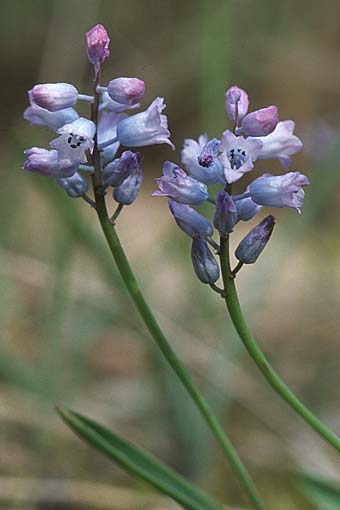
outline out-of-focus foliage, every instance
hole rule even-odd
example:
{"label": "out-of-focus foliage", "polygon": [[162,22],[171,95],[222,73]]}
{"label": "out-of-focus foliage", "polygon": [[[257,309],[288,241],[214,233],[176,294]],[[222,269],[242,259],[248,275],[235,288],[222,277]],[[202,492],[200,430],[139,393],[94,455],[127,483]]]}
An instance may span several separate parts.
{"label": "out-of-focus foliage", "polygon": [[[273,211],[278,221],[271,242],[255,266],[244,269],[238,278],[241,299],[260,343],[279,372],[308,405],[335,430],[340,431],[338,370],[340,347],[339,331],[340,273],[339,211],[340,181],[340,67],[339,63],[340,23],[338,0],[328,0],[327,6],[305,0],[217,0],[213,1],[145,0],[104,1],[84,0],[2,0],[0,4],[1,94],[0,283],[1,287],[0,396],[0,506],[39,508],[77,508],[162,509],[175,507],[152,493],[83,445],[58,421],[52,405],[60,400],[101,422],[149,450],[183,474],[236,507],[246,504],[239,486],[189,400],[165,366],[131,305],[116,273],[92,211],[87,205],[70,199],[48,179],[19,172],[25,147],[46,145],[53,135],[42,128],[30,129],[20,115],[27,105],[26,91],[36,82],[70,81],[85,93],[90,92],[90,68],[84,50],[84,32],[98,21],[105,24],[110,34],[112,59],[104,66],[103,83],[116,76],[138,76],[147,82],[146,106],[157,95],[164,96],[177,153],[162,145],[143,150],[145,175],[141,197],[120,217],[118,229],[129,257],[162,326],[219,414],[271,509],[310,510],[310,503],[291,480],[291,472],[308,471],[320,477],[340,477],[339,459],[272,393],[248,359],[227,320],[222,301],[197,281],[190,265],[190,242],[175,226],[164,201],[150,198],[163,161],[170,158],[179,164],[179,150],[185,137],[197,138],[204,131],[217,138],[228,123],[224,108],[224,91],[234,82],[248,91],[253,109],[277,103],[282,119],[295,119],[297,133],[305,143],[305,150],[294,159],[293,169],[307,174],[311,181],[301,218],[292,211]],[[278,163],[264,164],[260,171],[282,172]]]}

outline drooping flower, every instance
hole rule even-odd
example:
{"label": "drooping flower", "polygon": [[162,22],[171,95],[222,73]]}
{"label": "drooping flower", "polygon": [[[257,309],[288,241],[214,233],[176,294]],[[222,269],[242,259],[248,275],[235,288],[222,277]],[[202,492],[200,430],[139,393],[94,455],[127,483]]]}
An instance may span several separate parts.
{"label": "drooping flower", "polygon": [[255,137],[259,137],[266,136],[273,132],[279,121],[278,106],[270,106],[250,113],[245,116],[242,121],[242,129],[247,135]]}
{"label": "drooping flower", "polygon": [[282,208],[283,207],[290,207],[295,209],[300,215],[301,211],[300,209],[303,204],[305,195],[303,187],[309,184],[308,178],[299,172],[291,172],[278,176],[273,176],[269,174],[265,174],[250,183],[249,188],[250,198],[256,203],[260,205]]}
{"label": "drooping flower", "polygon": [[163,176],[156,179],[159,189],[152,194],[154,196],[168,197],[180,203],[191,205],[197,205],[203,203],[208,197],[208,193],[206,185],[190,177],[179,167],[175,164],[169,161],[166,161],[163,166]]}
{"label": "drooping flower", "polygon": [[79,164],[73,164],[65,160],[61,162],[58,150],[47,150],[43,148],[34,147],[24,151],[24,153],[28,158],[24,163],[22,169],[26,171],[33,172],[42,175],[53,177],[69,177],[74,174],[79,166]]}
{"label": "drooping flower", "polygon": [[238,121],[240,120],[247,114],[249,103],[248,95],[244,90],[234,85],[227,90],[225,94],[225,101],[226,99],[225,105],[227,113],[229,117],[233,122],[235,121],[236,105],[237,104]]}
{"label": "drooping flower", "polygon": [[133,106],[137,104],[144,98],[145,92],[145,82],[137,78],[131,78],[121,77],[112,80],[108,83],[107,90],[110,97],[115,102],[129,106]]}
{"label": "drooping flower", "polygon": [[241,262],[245,264],[251,264],[255,262],[265,247],[269,240],[271,236],[274,226],[275,222],[275,218],[270,215],[265,218],[246,235],[240,243],[235,251],[235,255],[237,259]]}
{"label": "drooping flower", "polygon": [[236,205],[231,197],[228,193],[223,190],[218,192],[216,199],[216,207],[214,217],[214,225],[221,235],[225,236],[231,232],[236,223],[238,219],[238,215]]}
{"label": "drooping flower", "polygon": [[[238,215],[238,219],[244,221],[248,221],[254,217],[262,208],[262,206],[257,204],[249,197],[235,201]],[[246,192],[249,191],[249,186],[246,191]]]}
{"label": "drooping flower", "polygon": [[122,145],[129,147],[138,147],[156,144],[161,144],[165,143],[169,145],[174,149],[174,146],[169,139],[170,135],[167,124],[167,116],[160,114],[166,106],[163,98],[157,97],[151,104],[146,111],[130,116],[121,121],[117,126],[117,137]]}
{"label": "drooping flower", "polygon": [[90,120],[81,117],[70,124],[67,124],[58,129],[57,132],[60,136],[49,143],[51,147],[58,150],[60,155],[60,160],[70,161],[72,163],[87,163],[86,153],[87,149],[91,152],[93,151],[94,143],[93,138],[96,131],[96,125]]}
{"label": "drooping flower", "polygon": [[280,121],[273,132],[264,137],[252,138],[248,138],[248,140],[258,140],[262,142],[262,148],[257,158],[258,159],[278,159],[284,168],[286,169],[290,166],[291,160],[290,156],[296,153],[301,149],[303,144],[299,138],[295,135],[293,133],[295,126],[294,121],[290,120]]}
{"label": "drooping flower", "polygon": [[129,151],[125,151],[119,158],[115,159],[104,168],[103,175],[103,181],[104,185],[115,187],[120,186],[127,177],[132,174],[136,166],[140,159],[138,154]]}
{"label": "drooping flower", "polygon": [[140,103],[136,103],[132,105],[130,105],[122,104],[112,100],[106,90],[102,90],[101,93],[101,99],[100,110],[104,109],[110,112],[113,112],[120,113],[136,109],[140,107]]}
{"label": "drooping flower", "polygon": [[169,200],[169,208],[177,224],[185,233],[191,237],[199,236],[202,237],[208,237],[212,236],[213,232],[213,227],[209,221],[205,217],[199,213],[194,209],[188,205],[179,203],[173,200]]}
{"label": "drooping flower", "polygon": [[64,178],[60,178],[56,179],[57,183],[62,187],[71,198],[78,198],[88,191],[89,186],[87,181],[82,175],[76,172],[70,177]]}
{"label": "drooping flower", "polygon": [[36,84],[29,92],[29,97],[39,106],[53,112],[73,106],[77,102],[78,96],[78,91],[73,85],[66,83],[49,83],[45,84]]}
{"label": "drooping flower", "polygon": [[237,136],[227,129],[223,134],[219,147],[219,151],[223,153],[219,157],[219,158],[224,168],[224,174],[228,183],[233,183],[242,177],[244,173],[250,171],[254,166],[253,162],[257,159],[262,147],[262,142],[258,139],[245,139],[241,136]]}
{"label": "drooping flower", "polygon": [[132,156],[130,162],[130,173],[120,186],[115,188],[113,192],[113,198],[119,203],[123,205],[131,205],[136,198],[141,186],[143,177],[142,172],[141,157],[139,153],[131,153]]}
{"label": "drooping flower", "polygon": [[71,107],[53,112],[41,107],[34,103],[31,92],[29,93],[30,105],[24,112],[23,117],[32,125],[45,126],[55,131],[59,128],[66,124],[70,123],[79,118],[78,113]]}
{"label": "drooping flower", "polygon": [[[100,117],[98,131],[98,143],[101,144],[107,141],[115,138],[117,133],[117,126],[120,121],[126,118],[126,114],[119,114],[113,111],[103,111]],[[101,160],[104,165],[113,160],[118,150],[120,145],[119,141],[115,141],[117,142],[111,144],[104,148],[101,152]]]}
{"label": "drooping flower", "polygon": [[185,139],[181,155],[181,161],[185,166],[190,176],[206,184],[213,184],[220,181],[223,175],[223,167],[217,156],[219,142],[216,138],[209,142],[208,138],[206,134],[201,134],[198,141],[191,139]]}
{"label": "drooping flower", "polygon": [[219,267],[217,262],[214,256],[208,246],[206,240],[200,237],[194,237],[192,243],[191,256],[194,269],[197,276],[203,283],[208,284],[213,284],[218,280],[220,273]]}
{"label": "drooping flower", "polygon": [[87,55],[89,60],[95,67],[96,72],[98,72],[100,64],[110,55],[109,47],[110,39],[107,32],[105,28],[102,24],[97,24],[86,33],[86,47]]}

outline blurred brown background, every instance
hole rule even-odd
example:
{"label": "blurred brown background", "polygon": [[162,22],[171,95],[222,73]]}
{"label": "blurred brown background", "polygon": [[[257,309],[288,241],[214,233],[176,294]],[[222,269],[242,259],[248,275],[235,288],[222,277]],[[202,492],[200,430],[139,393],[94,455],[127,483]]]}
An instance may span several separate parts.
{"label": "blurred brown background", "polygon": [[[216,1],[141,0],[93,1],[85,0],[2,0],[0,6],[1,92],[1,171],[0,318],[0,507],[31,509],[173,509],[174,505],[131,478],[74,437],[58,419],[52,405],[61,401],[99,420],[150,451],[233,506],[247,506],[238,483],[192,405],[162,360],[128,299],[113,265],[92,211],[82,202],[69,199],[46,178],[19,172],[25,147],[46,146],[52,134],[43,128],[30,128],[21,117],[28,103],[26,91],[36,82],[72,82],[84,93],[90,92],[90,69],[84,49],[84,33],[97,22],[104,23],[111,37],[111,56],[104,67],[103,83],[116,76],[137,76],[147,81],[146,107],[156,95],[164,96],[176,153],[163,145],[144,149],[145,177],[142,192],[135,204],[125,210],[117,226],[130,260],[162,326],[217,412],[254,477],[270,509],[303,510],[313,507],[294,480],[295,473],[310,473],[340,482],[340,459],[272,392],[248,357],[232,329],[221,300],[195,278],[190,263],[190,241],[177,229],[168,212],[166,201],[150,198],[165,158],[179,162],[179,153],[184,137],[195,138],[204,131],[217,138],[229,125],[224,109],[224,91],[234,83],[248,90],[253,109],[271,104],[279,105],[281,120],[293,118],[306,149],[294,158],[292,169],[306,173],[311,181],[301,218],[291,210],[274,211],[278,221],[270,244],[255,266],[245,267],[238,279],[241,299],[259,342],[278,371],[300,397],[339,434],[340,430],[339,383],[340,328],[340,202],[340,8],[338,0],[317,1],[227,0]],[[277,161],[257,165],[256,176],[265,170],[281,173]],[[250,226],[243,223],[234,235],[236,243]]]}

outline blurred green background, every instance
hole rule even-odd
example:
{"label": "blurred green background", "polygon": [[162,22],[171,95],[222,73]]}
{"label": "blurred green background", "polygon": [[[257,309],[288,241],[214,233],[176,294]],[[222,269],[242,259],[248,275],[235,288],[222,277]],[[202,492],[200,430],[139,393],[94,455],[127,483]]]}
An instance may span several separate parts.
{"label": "blurred green background", "polygon": [[[150,491],[84,445],[59,420],[52,405],[60,401],[96,419],[150,451],[236,508],[248,505],[238,483],[186,395],[165,366],[122,287],[98,227],[94,213],[82,202],[70,199],[46,178],[20,172],[25,147],[46,146],[52,134],[43,128],[30,128],[21,117],[28,103],[26,91],[36,82],[72,82],[84,93],[90,93],[91,71],[84,50],[84,33],[97,22],[104,23],[111,37],[111,57],[104,66],[103,83],[116,76],[137,76],[147,81],[146,107],[156,95],[164,96],[176,154],[167,145],[143,149],[145,176],[142,192],[135,204],[124,211],[117,227],[131,262],[162,326],[220,417],[253,476],[270,509],[301,510],[315,508],[313,497],[296,483],[295,473],[306,473],[340,482],[339,458],[273,393],[246,355],[231,327],[221,300],[194,277],[190,259],[190,243],[169,217],[166,201],[150,198],[164,159],[178,161],[183,138],[196,138],[204,131],[217,138],[229,125],[224,108],[224,91],[235,83],[248,91],[253,109],[277,103],[282,120],[293,118],[306,149],[294,158],[292,169],[306,173],[311,181],[301,218],[291,210],[275,211],[278,221],[270,244],[255,266],[245,267],[238,279],[240,297],[259,342],[278,371],[300,397],[339,434],[340,430],[339,381],[340,329],[340,246],[339,235],[340,153],[340,8],[338,0],[317,1],[227,0],[216,1],[122,0],[1,0],[0,9],[1,83],[1,159],[0,330],[0,508],[40,509],[173,509],[177,506]],[[264,171],[283,172],[277,161],[257,165],[256,176]],[[233,235],[236,244],[250,226],[242,224]]]}

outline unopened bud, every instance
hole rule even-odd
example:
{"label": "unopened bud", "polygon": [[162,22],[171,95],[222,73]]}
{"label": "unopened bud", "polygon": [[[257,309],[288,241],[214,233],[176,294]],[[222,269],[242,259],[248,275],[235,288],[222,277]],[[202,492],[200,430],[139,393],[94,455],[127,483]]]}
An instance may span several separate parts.
{"label": "unopened bud", "polygon": [[145,86],[144,81],[137,78],[131,78],[121,77],[111,80],[108,85],[107,90],[109,95],[112,100],[118,103],[130,106],[132,106],[140,102],[144,98],[145,92]]}
{"label": "unopened bud", "polygon": [[191,254],[192,261],[195,272],[197,276],[203,283],[208,284],[212,284],[216,282],[219,277],[220,273],[219,267],[217,262],[209,248],[206,241],[199,237],[193,238]]}
{"label": "unopened bud", "polygon": [[73,85],[66,83],[49,83],[45,84],[38,84],[33,87],[29,94],[34,103],[43,108],[52,112],[64,109],[73,106],[77,101],[78,95],[78,91]]}
{"label": "unopened bud", "polygon": [[227,113],[230,119],[234,122],[235,120],[236,110],[237,112],[237,116],[240,121],[246,114],[248,110],[249,102],[248,95],[244,90],[240,88],[235,85],[228,89],[225,94],[225,101],[226,99],[225,105]]}
{"label": "unopened bud", "polygon": [[271,215],[269,215],[250,231],[239,244],[235,252],[236,258],[241,262],[245,264],[253,264],[257,259],[265,247],[271,236],[274,226],[275,222],[275,218]]}
{"label": "unopened bud", "polygon": [[266,136],[273,132],[275,128],[279,121],[279,117],[278,110],[277,106],[271,106],[252,112],[245,116],[242,121],[242,128],[245,133],[249,136],[259,137],[262,136]]}
{"label": "unopened bud", "polygon": [[109,47],[110,39],[108,35],[106,30],[102,24],[97,24],[91,29],[86,33],[86,49],[89,61],[95,65],[97,72],[99,69],[100,63],[103,63],[106,58],[110,55]]}

